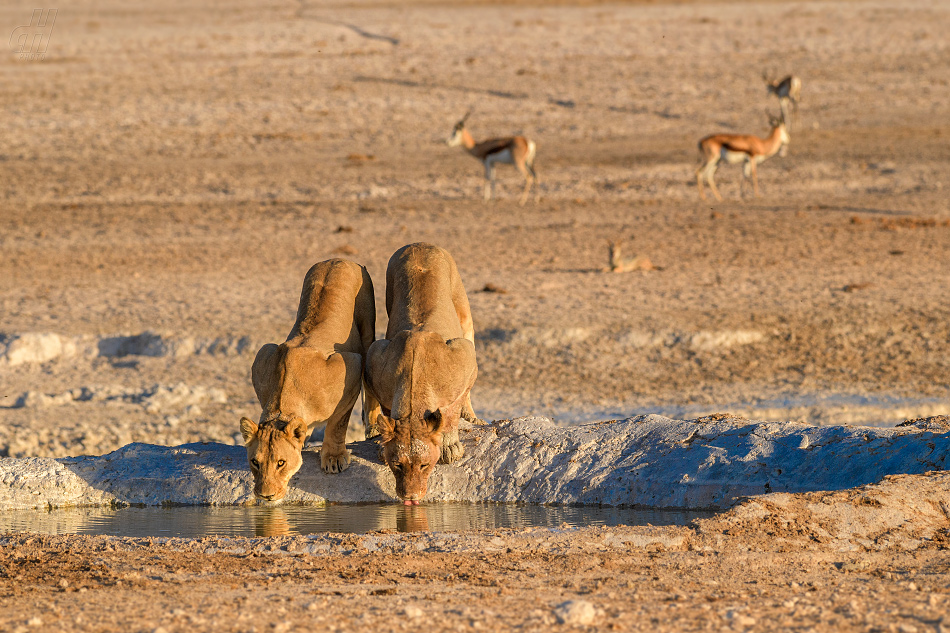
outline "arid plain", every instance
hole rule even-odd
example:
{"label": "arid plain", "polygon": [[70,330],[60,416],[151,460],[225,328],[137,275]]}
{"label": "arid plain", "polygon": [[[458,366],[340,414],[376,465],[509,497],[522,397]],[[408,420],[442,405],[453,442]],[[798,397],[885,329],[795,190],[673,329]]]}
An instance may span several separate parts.
{"label": "arid plain", "polygon": [[[258,415],[248,370],[258,346],[285,338],[293,320],[303,274],[316,261],[343,255],[366,265],[377,284],[377,331],[385,331],[384,270],[392,251],[412,241],[432,241],[453,252],[472,303],[480,368],[472,403],[485,420],[543,413],[566,423],[656,411],[680,417],[728,411],[760,419],[884,425],[950,411],[950,49],[950,7],[938,1],[880,2],[286,2],[200,1],[62,3],[43,62],[0,55],[0,253],[0,348],[29,333],[54,334],[62,350],[43,362],[0,363],[0,453],[13,457],[100,454],[130,443],[237,442],[239,417]],[[765,533],[744,530],[721,547],[712,566],[693,564],[708,553],[634,552],[618,559],[580,549],[565,558],[515,548],[501,554],[459,555],[464,574],[435,575],[454,558],[412,552],[385,562],[413,584],[412,600],[449,587],[459,598],[407,613],[396,591],[326,594],[310,609],[257,598],[260,577],[296,595],[326,582],[360,585],[360,568],[385,577],[367,553],[359,564],[331,556],[315,569],[257,570],[251,558],[179,552],[155,543],[125,558],[103,539],[19,541],[2,552],[0,625],[45,630],[288,630],[320,621],[322,627],[549,628],[549,606],[582,593],[601,608],[599,625],[639,630],[936,630],[947,607],[946,552],[938,542],[909,553],[885,550],[862,554],[859,574],[810,563],[832,555],[804,542],[777,553]],[[801,76],[803,97],[787,157],[772,157],[758,168],[762,197],[739,197],[740,168],[726,165],[718,173],[725,202],[701,202],[694,186],[698,139],[714,132],[767,134],[767,111],[779,111],[760,78],[763,72]],[[481,201],[482,167],[444,139],[467,110],[475,139],[519,133],[535,139],[542,200],[519,207],[520,175],[499,166],[499,198],[491,205]],[[627,256],[646,255],[658,271],[608,274],[607,240],[621,239]],[[28,23],[32,4],[0,7],[0,28]],[[258,604],[274,613],[249,620],[229,619],[228,608],[253,611]],[[144,567],[166,565],[175,590]],[[134,583],[100,571],[129,565]],[[228,584],[227,592],[192,592],[209,582]],[[65,547],[78,562],[67,570],[57,563]]]}

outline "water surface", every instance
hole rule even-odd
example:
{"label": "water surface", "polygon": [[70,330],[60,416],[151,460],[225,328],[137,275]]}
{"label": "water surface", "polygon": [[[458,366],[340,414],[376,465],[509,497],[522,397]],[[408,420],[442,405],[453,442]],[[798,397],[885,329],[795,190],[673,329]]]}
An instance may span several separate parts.
{"label": "water surface", "polygon": [[388,529],[403,532],[437,532],[501,528],[639,525],[684,525],[697,518],[712,516],[709,512],[648,510],[625,508],[491,504],[432,503],[409,507],[397,504],[361,505],[340,504],[321,507],[295,505],[239,507],[105,508],[86,508],[5,512],[0,514],[0,532],[21,531],[48,534],[72,534],[130,536],[200,537],[205,536],[245,537],[316,534],[329,532],[360,533]]}

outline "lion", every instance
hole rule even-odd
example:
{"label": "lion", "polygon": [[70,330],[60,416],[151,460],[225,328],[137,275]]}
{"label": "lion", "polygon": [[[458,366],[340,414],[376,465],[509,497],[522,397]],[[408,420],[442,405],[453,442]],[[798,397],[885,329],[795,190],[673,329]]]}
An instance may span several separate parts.
{"label": "lion", "polygon": [[[375,338],[375,299],[371,278],[364,267],[343,259],[332,259],[314,265],[307,273],[303,285],[296,321],[286,341],[281,344],[266,344],[258,352],[252,367],[252,382],[262,409],[259,424],[245,417],[241,419],[241,429],[255,483],[254,494],[264,500],[279,500],[285,496],[289,480],[301,468],[303,446],[312,429],[325,423],[326,429],[320,453],[322,470],[330,474],[346,470],[351,458],[344,444],[350,415],[360,394],[366,353]],[[364,401],[364,424],[378,416],[379,405],[367,391]]]}
{"label": "lion", "polygon": [[394,473],[397,495],[407,504],[417,504],[427,493],[427,482],[436,462],[453,463],[465,454],[458,435],[459,417],[477,422],[469,394],[477,376],[473,323],[469,303],[455,263],[448,252],[432,244],[416,243],[402,247],[390,259],[387,270],[386,305],[389,320],[386,337],[373,343],[367,354],[367,387],[382,408],[376,419],[380,436],[382,459]]}

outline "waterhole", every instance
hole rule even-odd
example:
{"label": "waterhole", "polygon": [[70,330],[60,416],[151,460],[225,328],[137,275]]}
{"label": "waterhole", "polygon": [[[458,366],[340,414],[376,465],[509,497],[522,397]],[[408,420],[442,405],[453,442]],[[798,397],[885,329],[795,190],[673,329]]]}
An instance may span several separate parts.
{"label": "waterhole", "polygon": [[270,507],[149,507],[60,509],[47,511],[17,511],[0,513],[0,532],[29,532],[47,534],[78,534],[145,537],[181,537],[192,538],[215,535],[223,537],[301,535],[331,532],[342,533],[361,533],[387,529],[402,532],[437,532],[501,528],[606,526],[625,525],[684,525],[697,518],[708,517],[713,513],[617,508],[526,505],[476,504],[444,504],[434,503],[408,507],[399,504],[371,505],[330,505],[322,507],[285,505]]}

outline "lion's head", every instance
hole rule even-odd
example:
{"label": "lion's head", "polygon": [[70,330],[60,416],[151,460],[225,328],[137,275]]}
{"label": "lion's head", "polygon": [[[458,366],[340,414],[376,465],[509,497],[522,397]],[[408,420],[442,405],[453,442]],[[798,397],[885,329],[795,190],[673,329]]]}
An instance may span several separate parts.
{"label": "lion's head", "polygon": [[302,450],[308,434],[308,424],[301,419],[295,417],[288,421],[280,420],[268,420],[257,424],[247,418],[241,418],[241,430],[247,451],[248,459],[254,478],[254,492],[257,497],[271,501],[282,499],[286,494],[289,481],[302,465]]}
{"label": "lion's head", "polygon": [[393,473],[395,478],[397,496],[408,504],[417,503],[426,495],[428,479],[436,464],[440,460],[442,449],[442,432],[445,427],[443,413],[438,409],[427,413],[420,419],[394,419],[382,414],[378,415],[378,426],[381,433],[382,457]]}

